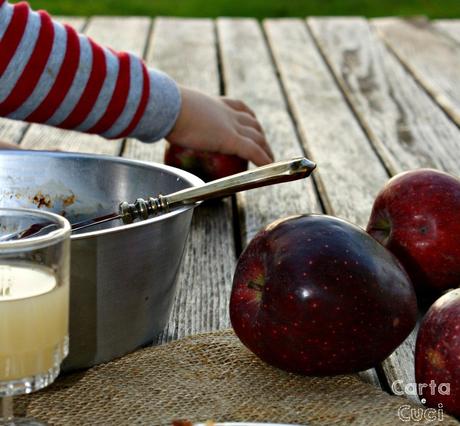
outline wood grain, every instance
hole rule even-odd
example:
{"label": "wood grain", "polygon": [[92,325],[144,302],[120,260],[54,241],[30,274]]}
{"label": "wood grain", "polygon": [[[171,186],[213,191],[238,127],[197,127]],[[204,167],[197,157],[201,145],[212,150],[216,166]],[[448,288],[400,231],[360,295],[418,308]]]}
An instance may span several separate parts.
{"label": "wood grain", "polygon": [[[227,96],[243,100],[254,110],[264,129],[275,156],[279,160],[302,156],[304,154],[298,139],[293,122],[288,112],[285,100],[261,29],[257,21],[250,19],[219,19],[217,24],[225,90]],[[292,215],[322,211],[311,179],[307,179],[258,189],[239,194],[237,198],[241,221],[242,246],[244,247],[260,229],[275,220]]]}
{"label": "wood grain", "polygon": [[[5,118],[0,118],[0,141],[8,142],[10,143],[19,144],[21,140],[26,132],[30,124],[20,121],[7,119]],[[73,17],[59,17],[55,18],[62,23],[66,23],[74,27],[77,31],[81,31],[85,24],[86,20],[85,18]]]}
{"label": "wood grain", "polygon": [[[85,134],[35,124],[30,126],[21,142],[21,147],[29,149],[44,149],[51,150],[58,149],[66,151],[94,153],[112,155],[119,155],[122,144],[122,140],[108,140],[98,136]],[[129,51],[141,56],[143,53],[150,29],[150,18],[114,18],[98,17],[91,19],[86,27],[85,34],[102,44],[111,46],[115,49]]]}
{"label": "wood grain", "polygon": [[447,19],[445,20],[439,20],[433,21],[434,27],[443,33],[447,35],[460,44],[460,19]]}
{"label": "wood grain", "polygon": [[424,167],[436,168],[460,175],[460,164],[452,153],[460,150],[460,132],[457,127],[415,81],[407,71],[386,48],[370,28],[366,20],[361,18],[311,18],[307,22],[324,56],[347,98],[377,150],[392,174],[406,170]]}
{"label": "wood grain", "polygon": [[379,34],[391,48],[398,58],[455,122],[460,126],[460,86],[459,82],[460,56],[460,44],[434,30],[431,24],[425,20],[417,20],[407,21],[397,18],[381,18],[372,21]]}
{"label": "wood grain", "polygon": [[169,322],[164,331],[158,338],[158,343],[164,343],[197,333],[217,330],[230,327],[228,307],[236,258],[233,237],[231,213],[231,197],[227,199],[200,206],[195,210],[183,260],[178,279],[178,288]]}
{"label": "wood grain", "polygon": [[322,199],[328,213],[347,219],[363,227],[366,225],[374,198],[387,179],[388,175],[332,77],[303,21],[292,19],[265,21],[265,28],[283,84],[286,89],[288,100],[299,129],[302,142],[305,148],[318,163],[316,175]]}
{"label": "wood grain", "polygon": [[[231,198],[221,201],[204,204],[196,209],[194,215],[182,266],[178,278],[178,290],[169,323],[164,332],[159,338],[159,342],[165,342],[200,332],[215,330],[229,326],[228,304],[236,258],[233,234],[233,226]],[[148,63],[166,72],[181,84],[195,88],[214,96],[219,95],[219,78],[214,24],[211,20],[198,19],[194,20],[159,18],[155,22],[147,58]],[[151,144],[144,144],[130,139],[126,145],[124,156],[145,160],[163,162],[164,141]]]}

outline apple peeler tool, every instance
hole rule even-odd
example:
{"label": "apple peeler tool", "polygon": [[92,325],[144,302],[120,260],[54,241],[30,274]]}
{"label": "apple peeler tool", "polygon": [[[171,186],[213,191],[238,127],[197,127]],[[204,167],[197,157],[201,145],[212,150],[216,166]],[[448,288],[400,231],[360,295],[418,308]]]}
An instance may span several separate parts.
{"label": "apple peeler tool", "polygon": [[[166,195],[160,195],[146,199],[139,198],[133,203],[124,202],[120,203],[118,212],[72,224],[72,231],[77,231],[114,220],[120,220],[125,224],[129,224],[137,220],[145,220],[181,207],[194,204],[198,202],[230,195],[242,191],[274,184],[286,182],[308,177],[316,167],[315,163],[303,157],[281,161],[209,182],[205,184],[188,188]],[[47,230],[48,226],[37,229],[29,229],[2,237],[0,241],[4,241],[29,237],[40,235]]]}

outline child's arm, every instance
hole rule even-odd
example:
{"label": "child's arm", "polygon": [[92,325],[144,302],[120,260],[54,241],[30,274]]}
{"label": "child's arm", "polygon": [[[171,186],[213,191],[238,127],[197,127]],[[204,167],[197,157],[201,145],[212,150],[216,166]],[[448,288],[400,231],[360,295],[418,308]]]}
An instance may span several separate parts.
{"label": "child's arm", "polygon": [[33,12],[26,3],[10,4],[5,0],[0,0],[0,115],[14,119],[47,124],[63,128],[98,134],[108,138],[133,137],[146,142],[152,142],[165,137],[171,142],[198,149],[236,154],[250,160],[259,165],[270,162],[273,158],[260,125],[254,115],[243,103],[222,98],[213,98],[192,90],[178,87],[174,81],[161,72],[147,68],[140,58],[125,52],[116,52],[98,45],[88,37],[77,33],[72,28],[53,21],[45,11]]}

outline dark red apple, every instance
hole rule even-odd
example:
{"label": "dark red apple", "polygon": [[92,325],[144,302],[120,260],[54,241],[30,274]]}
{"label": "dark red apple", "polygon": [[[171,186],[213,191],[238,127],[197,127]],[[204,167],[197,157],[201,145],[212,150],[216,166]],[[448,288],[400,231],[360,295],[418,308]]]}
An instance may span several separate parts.
{"label": "dark red apple", "polygon": [[460,179],[443,172],[429,169],[420,169],[399,174],[388,181],[376,198],[367,228],[368,232],[395,254],[405,268],[419,294],[439,294],[444,290],[459,286],[460,282]]}
{"label": "dark red apple", "polygon": [[440,298],[430,307],[421,324],[417,338],[415,356],[415,370],[417,386],[426,405],[437,408],[441,408],[456,416],[460,416],[460,290],[456,289],[447,293]]}
{"label": "dark red apple", "polygon": [[193,150],[188,148],[184,148],[176,145],[167,144],[164,159],[165,164],[185,170],[201,178],[206,182],[213,180],[218,179],[247,170],[248,166],[248,161],[234,155],[230,155]]}
{"label": "dark red apple", "polygon": [[340,219],[323,215],[305,215],[292,217],[274,222],[255,236],[239,258],[234,277],[230,303],[230,319],[235,332],[243,343],[265,362],[288,371],[309,375],[329,375],[361,371],[376,365],[386,358],[406,337],[415,325],[417,313],[415,294],[408,276],[394,256],[361,228]]}

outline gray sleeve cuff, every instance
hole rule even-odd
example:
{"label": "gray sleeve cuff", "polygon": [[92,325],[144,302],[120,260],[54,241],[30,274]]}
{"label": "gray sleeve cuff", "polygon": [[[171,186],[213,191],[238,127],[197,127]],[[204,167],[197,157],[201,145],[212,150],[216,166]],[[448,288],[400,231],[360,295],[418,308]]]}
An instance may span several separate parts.
{"label": "gray sleeve cuff", "polygon": [[175,123],[179,114],[181,105],[181,97],[179,89],[176,83],[166,74],[156,70],[149,69],[150,83],[150,93],[148,102],[144,113],[138,124],[130,136],[138,139],[144,142],[154,142],[163,138],[168,135]]}

